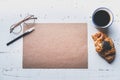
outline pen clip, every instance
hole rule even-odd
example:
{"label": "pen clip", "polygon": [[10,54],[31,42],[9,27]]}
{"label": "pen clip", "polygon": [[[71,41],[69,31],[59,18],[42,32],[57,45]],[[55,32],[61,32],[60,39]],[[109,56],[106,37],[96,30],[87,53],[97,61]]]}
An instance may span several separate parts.
{"label": "pen clip", "polygon": [[33,27],[31,28],[26,30],[25,33],[27,32],[31,32],[35,30],[35,27]]}

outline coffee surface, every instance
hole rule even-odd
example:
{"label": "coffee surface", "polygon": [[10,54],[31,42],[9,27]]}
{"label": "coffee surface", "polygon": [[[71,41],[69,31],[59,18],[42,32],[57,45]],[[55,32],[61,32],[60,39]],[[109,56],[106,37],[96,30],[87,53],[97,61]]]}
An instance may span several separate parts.
{"label": "coffee surface", "polygon": [[93,20],[96,25],[101,26],[105,26],[109,23],[110,19],[110,17],[109,13],[103,10],[101,10],[97,12],[93,15]]}

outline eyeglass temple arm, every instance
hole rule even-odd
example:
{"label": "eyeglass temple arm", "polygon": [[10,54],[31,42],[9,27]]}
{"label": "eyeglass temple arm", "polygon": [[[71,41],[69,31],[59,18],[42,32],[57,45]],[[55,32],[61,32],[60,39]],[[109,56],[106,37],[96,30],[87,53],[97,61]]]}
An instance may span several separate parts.
{"label": "eyeglass temple arm", "polygon": [[[24,19],[17,23],[11,28],[10,29],[10,34],[14,29],[14,28],[18,26],[22,23],[28,20],[33,19],[37,19],[37,17],[35,17],[32,15],[29,17]],[[32,19],[32,17],[33,17],[33,18]]]}

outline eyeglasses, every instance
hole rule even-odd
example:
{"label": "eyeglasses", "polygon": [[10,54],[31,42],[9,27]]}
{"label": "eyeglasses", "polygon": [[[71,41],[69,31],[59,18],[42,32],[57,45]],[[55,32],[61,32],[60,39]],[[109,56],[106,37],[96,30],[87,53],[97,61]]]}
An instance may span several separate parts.
{"label": "eyeglasses", "polygon": [[22,25],[24,24],[29,25],[30,24],[34,24],[36,19],[38,18],[33,16],[35,15],[30,15],[26,17],[22,20],[17,23],[12,25],[10,28],[10,33],[18,34],[19,33],[22,31]]}

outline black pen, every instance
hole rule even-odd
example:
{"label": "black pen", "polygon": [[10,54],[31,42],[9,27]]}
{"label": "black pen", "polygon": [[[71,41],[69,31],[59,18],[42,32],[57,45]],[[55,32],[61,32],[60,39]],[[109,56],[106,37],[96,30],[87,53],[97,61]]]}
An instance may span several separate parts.
{"label": "black pen", "polygon": [[33,27],[27,30],[22,34],[16,38],[12,40],[6,44],[8,46],[14,42],[22,37],[26,36],[27,35],[36,29]]}

